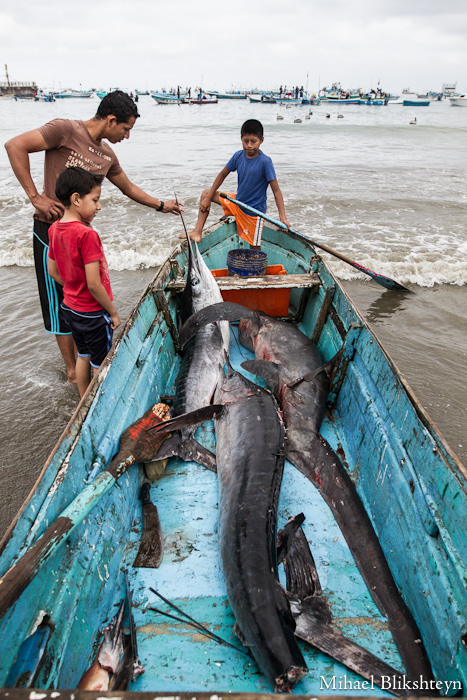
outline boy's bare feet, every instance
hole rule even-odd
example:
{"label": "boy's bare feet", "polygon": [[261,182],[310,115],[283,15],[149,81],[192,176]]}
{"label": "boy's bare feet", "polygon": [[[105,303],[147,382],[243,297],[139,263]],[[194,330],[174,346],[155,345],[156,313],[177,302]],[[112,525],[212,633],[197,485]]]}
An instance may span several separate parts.
{"label": "boy's bare feet", "polygon": [[[189,237],[193,240],[197,242],[200,242],[202,238],[202,231],[199,231],[199,233],[196,229],[188,233]],[[178,235],[178,238],[182,239],[186,239],[186,235],[184,233]]]}

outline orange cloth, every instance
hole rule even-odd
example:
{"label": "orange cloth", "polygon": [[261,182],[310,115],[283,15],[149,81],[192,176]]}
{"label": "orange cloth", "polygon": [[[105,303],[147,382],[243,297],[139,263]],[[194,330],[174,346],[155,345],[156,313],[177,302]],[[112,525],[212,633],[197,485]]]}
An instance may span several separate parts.
{"label": "orange cloth", "polygon": [[[251,245],[260,246],[264,222],[263,218],[246,214],[238,205],[220,197],[224,213],[235,217],[237,226],[237,230],[239,237],[246,241]],[[231,198],[236,198],[236,194],[228,193]]]}

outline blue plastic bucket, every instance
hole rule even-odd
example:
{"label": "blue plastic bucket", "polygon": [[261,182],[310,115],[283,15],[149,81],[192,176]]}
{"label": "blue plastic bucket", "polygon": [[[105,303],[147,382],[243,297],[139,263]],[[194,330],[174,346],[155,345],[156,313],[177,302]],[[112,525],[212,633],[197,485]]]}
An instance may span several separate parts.
{"label": "blue plastic bucket", "polygon": [[228,273],[230,276],[237,275],[245,277],[254,276],[264,276],[268,263],[268,257],[266,253],[259,250],[249,249],[236,249],[228,252],[227,259],[227,263]]}

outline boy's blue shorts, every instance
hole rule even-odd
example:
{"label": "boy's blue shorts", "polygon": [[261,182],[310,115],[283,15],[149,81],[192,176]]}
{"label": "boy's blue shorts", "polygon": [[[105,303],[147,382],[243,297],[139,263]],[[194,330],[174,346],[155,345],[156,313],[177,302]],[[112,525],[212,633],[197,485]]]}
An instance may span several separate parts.
{"label": "boy's blue shorts", "polygon": [[109,351],[112,344],[113,331],[111,327],[111,319],[108,313],[104,309],[96,311],[87,312],[72,310],[63,303],[61,307],[66,321],[71,329],[73,338],[76,344],[79,357],[90,357],[90,363],[93,368],[99,368]]}

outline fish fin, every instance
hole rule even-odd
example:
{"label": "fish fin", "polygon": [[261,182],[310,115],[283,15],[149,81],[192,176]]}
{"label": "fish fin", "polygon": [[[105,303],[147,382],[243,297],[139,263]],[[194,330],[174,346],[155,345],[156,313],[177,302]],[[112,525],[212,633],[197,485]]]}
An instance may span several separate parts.
{"label": "fish fin", "polygon": [[109,691],[114,690],[128,690],[131,682],[133,661],[132,654],[132,647],[130,637],[130,635],[123,634],[123,653],[120,659],[114,674],[111,679],[109,685]]}
{"label": "fish fin", "polygon": [[187,427],[197,425],[203,422],[211,420],[221,415],[223,408],[223,404],[211,404],[195,410],[175,417],[157,424],[155,426],[148,428],[146,432],[151,432],[152,435],[162,432],[165,433],[181,429],[183,427]]}
{"label": "fish fin", "polygon": [[180,433],[177,433],[164,442],[156,456],[158,460],[167,458],[177,456],[186,461],[194,461],[214,472],[217,472],[215,455],[208,450],[192,437],[187,439],[182,437]]}
{"label": "fish fin", "polygon": [[315,563],[305,535],[301,527],[304,518],[303,513],[289,520],[285,527],[278,534],[278,556],[279,562],[283,562],[286,574],[286,586],[287,592],[301,600],[311,596],[320,596],[322,591]]}
{"label": "fish fin", "polygon": [[237,622],[235,622],[234,629],[234,633],[244,646],[249,646],[244,635],[239,626]]}
{"label": "fish fin", "polygon": [[[338,661],[367,679],[382,687],[384,677],[395,677],[395,686],[403,687],[403,675],[366,649],[344,636],[328,622],[322,619],[319,604],[321,597],[315,598],[311,597],[291,606],[296,622],[295,635],[301,639],[311,644],[321,651]],[[401,694],[409,695],[412,691],[407,691]],[[399,691],[390,691],[399,696]],[[396,683],[399,678],[401,683]]]}
{"label": "fish fin", "polygon": [[189,339],[203,326],[220,321],[227,321],[231,322],[239,320],[243,318],[258,318],[253,311],[233,302],[220,302],[215,304],[208,306],[200,310],[188,318],[180,329],[179,342],[183,347]]}
{"label": "fish fin", "polygon": [[282,365],[265,360],[247,360],[240,364],[242,368],[253,374],[263,377],[273,390],[274,394],[279,385],[281,376],[283,370]]}
{"label": "fish fin", "polygon": [[324,500],[330,508],[346,541],[371,595],[382,614],[386,617],[408,675],[413,678],[422,677],[426,679],[432,679],[432,672],[423,644],[413,642],[420,639],[420,632],[396,585],[371,521],[358,494],[355,486],[339,458],[325,439],[319,434],[311,438],[306,454],[298,450],[286,450],[287,457],[292,464],[317,487]]}

